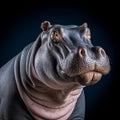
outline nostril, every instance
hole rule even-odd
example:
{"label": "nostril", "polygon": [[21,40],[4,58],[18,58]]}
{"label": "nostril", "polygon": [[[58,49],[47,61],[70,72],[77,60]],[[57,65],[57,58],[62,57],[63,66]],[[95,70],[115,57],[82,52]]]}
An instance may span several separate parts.
{"label": "nostril", "polygon": [[97,46],[96,46],[91,49],[94,54],[96,59],[99,59],[101,57],[105,58],[106,56],[105,50],[101,47]]}
{"label": "nostril", "polygon": [[106,55],[105,51],[103,50],[105,49],[99,48],[99,52],[101,56],[105,57]]}
{"label": "nostril", "polygon": [[80,57],[84,57],[86,53],[85,49],[84,48],[80,48],[79,51],[79,53]]}

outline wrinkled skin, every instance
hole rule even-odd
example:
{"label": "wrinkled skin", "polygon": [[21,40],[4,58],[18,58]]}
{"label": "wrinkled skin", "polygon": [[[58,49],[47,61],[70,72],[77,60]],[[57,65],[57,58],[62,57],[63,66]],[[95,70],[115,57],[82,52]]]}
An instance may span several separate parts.
{"label": "wrinkled skin", "polygon": [[60,25],[51,25],[49,21],[44,21],[41,25],[42,32],[41,32],[36,41],[30,44],[24,48],[22,52],[21,52],[0,69],[0,120],[71,120],[75,119],[84,120],[85,114],[85,101],[83,88],[87,86],[92,85],[96,83],[101,79],[102,75],[108,74],[110,70],[110,66],[109,59],[104,50],[104,49],[99,46],[93,46],[91,42],[91,37],[90,30],[85,22],[82,26],[70,25],[66,26]]}

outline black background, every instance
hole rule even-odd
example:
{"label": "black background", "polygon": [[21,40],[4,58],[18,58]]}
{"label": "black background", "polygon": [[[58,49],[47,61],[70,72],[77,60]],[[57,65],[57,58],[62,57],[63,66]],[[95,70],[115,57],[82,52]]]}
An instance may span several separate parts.
{"label": "black background", "polygon": [[119,37],[119,31],[118,8],[116,2],[109,2],[105,3],[100,1],[78,1],[80,2],[73,1],[69,2],[65,1],[43,1],[35,2],[29,1],[25,2],[19,1],[7,1],[1,2],[0,7],[0,67],[10,60],[10,59],[16,55],[29,43],[35,40],[40,32],[41,32],[40,25],[45,19],[51,22],[51,24],[65,24],[63,25],[72,24],[81,25],[82,23],[87,22],[90,29],[91,29],[92,39],[92,43],[95,45],[99,45],[103,47],[108,55],[110,59],[111,66],[111,70],[109,74],[105,76],[103,76],[100,82],[94,85],[85,88],[86,104],[86,120],[106,120],[108,119],[117,120],[118,114],[118,96],[119,98],[118,89],[118,81],[120,78],[118,75],[119,67],[119,62],[118,58],[119,52],[119,43],[118,45]]}

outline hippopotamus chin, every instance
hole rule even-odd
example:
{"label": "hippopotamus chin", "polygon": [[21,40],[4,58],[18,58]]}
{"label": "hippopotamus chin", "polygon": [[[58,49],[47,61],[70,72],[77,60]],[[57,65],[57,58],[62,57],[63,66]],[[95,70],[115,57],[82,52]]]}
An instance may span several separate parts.
{"label": "hippopotamus chin", "polygon": [[87,23],[82,24],[81,26],[73,25],[58,25],[60,24],[51,25],[49,21],[44,21],[41,25],[42,32],[41,32],[36,40],[25,47],[23,50],[0,69],[0,120],[73,120],[77,119],[84,120],[85,116],[85,98],[83,88],[86,86],[92,85],[96,83],[101,79],[102,75],[108,74],[110,70],[110,64],[109,59],[105,51],[102,47],[98,46],[93,46],[91,40],[91,35],[90,30],[87,25]]}

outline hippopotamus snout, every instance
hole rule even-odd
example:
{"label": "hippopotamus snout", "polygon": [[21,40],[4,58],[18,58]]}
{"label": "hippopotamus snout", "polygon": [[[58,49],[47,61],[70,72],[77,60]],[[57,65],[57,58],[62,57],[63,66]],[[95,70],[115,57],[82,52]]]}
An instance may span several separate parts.
{"label": "hippopotamus snout", "polygon": [[[105,53],[104,49],[98,46],[93,47],[91,49],[91,54],[93,55],[89,56],[88,52],[87,54],[87,49],[85,48],[78,48],[78,51],[81,58],[87,56],[91,57],[91,58],[95,59],[99,59],[103,57],[105,58],[106,57],[106,53]],[[93,57],[94,57],[95,58],[93,58]]]}
{"label": "hippopotamus snout", "polygon": [[97,82],[101,79],[102,75],[105,74],[109,73],[110,70],[109,59],[105,51],[102,47],[98,46],[86,47],[85,46],[83,47],[79,46],[76,51],[78,52],[69,53],[71,54],[62,62],[62,67],[61,67],[63,75],[65,76],[65,74],[70,77],[84,85],[89,85],[93,84]]}
{"label": "hippopotamus snout", "polygon": [[[102,47],[96,46],[88,49],[84,48],[79,48],[79,51],[78,51],[81,62],[79,63],[83,64],[80,66],[84,66],[84,68],[80,68],[85,70],[81,70],[80,74],[82,78],[84,78],[83,82],[81,79],[81,83],[84,84],[88,85],[91,84],[98,82],[101,79],[102,75],[102,74],[106,74],[108,73],[110,69],[108,56],[107,56],[105,51]],[[85,67],[87,69],[84,69]]]}
{"label": "hippopotamus snout", "polygon": [[98,46],[96,46],[89,48],[84,48],[86,47],[82,48],[78,48],[78,52],[80,59],[84,65],[85,64],[87,66],[93,66],[93,67],[95,70],[104,74],[107,74],[109,72],[110,68],[109,64],[109,60],[108,56],[107,56],[105,51],[102,47]]}

